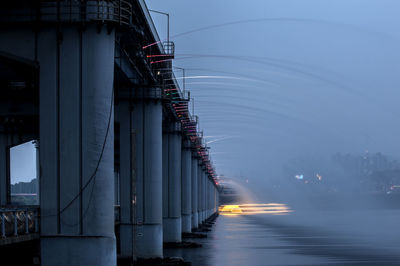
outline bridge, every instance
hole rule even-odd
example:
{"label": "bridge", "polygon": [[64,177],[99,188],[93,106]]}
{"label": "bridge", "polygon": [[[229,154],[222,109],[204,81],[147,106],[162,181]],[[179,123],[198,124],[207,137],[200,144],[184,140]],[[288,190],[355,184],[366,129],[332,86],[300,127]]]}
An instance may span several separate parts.
{"label": "bridge", "polygon": [[[147,8],[143,0],[18,0],[4,2],[0,11],[0,215],[0,247],[35,239],[40,242],[40,265],[117,265],[117,258],[129,260],[163,258],[163,243],[182,243],[182,234],[192,232],[217,212],[219,190],[216,173],[198,125],[198,117],[189,111],[190,92],[181,90],[173,71],[174,42],[160,40]],[[13,205],[10,187],[10,147],[32,140],[36,143],[38,154],[38,204],[33,206]]]}

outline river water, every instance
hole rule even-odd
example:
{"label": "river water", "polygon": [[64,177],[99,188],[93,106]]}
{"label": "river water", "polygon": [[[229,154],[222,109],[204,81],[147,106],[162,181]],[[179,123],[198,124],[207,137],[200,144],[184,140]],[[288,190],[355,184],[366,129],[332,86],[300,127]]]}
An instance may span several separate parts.
{"label": "river water", "polygon": [[400,265],[400,211],[392,209],[355,210],[314,211],[308,210],[294,211],[285,215],[273,215],[265,213],[258,214],[226,216],[220,214],[207,239],[194,239],[190,240],[203,244],[203,248],[187,249],[165,249],[165,256],[175,256],[182,257],[187,261],[191,261],[193,266],[236,265]]}

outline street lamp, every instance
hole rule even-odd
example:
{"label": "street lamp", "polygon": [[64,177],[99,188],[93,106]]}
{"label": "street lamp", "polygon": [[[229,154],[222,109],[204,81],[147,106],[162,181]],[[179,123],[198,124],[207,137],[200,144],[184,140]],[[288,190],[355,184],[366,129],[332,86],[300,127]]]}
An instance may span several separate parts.
{"label": "street lamp", "polygon": [[170,33],[169,26],[170,22],[169,21],[169,13],[161,12],[162,11],[151,10],[149,9],[150,12],[158,13],[159,14],[166,15],[167,17],[167,42],[168,44],[170,39],[169,34],[170,36],[169,31]]}
{"label": "street lamp", "polygon": [[183,74],[183,94],[185,97],[185,87],[186,89],[185,82],[185,69],[180,67],[173,66],[174,68],[182,70]]}

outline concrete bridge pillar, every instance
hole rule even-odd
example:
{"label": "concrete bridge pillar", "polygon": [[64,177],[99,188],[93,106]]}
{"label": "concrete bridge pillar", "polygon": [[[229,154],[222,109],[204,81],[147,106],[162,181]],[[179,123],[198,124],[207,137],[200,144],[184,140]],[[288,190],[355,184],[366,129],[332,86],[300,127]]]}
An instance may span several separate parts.
{"label": "concrete bridge pillar", "polygon": [[198,161],[198,202],[198,224],[200,225],[203,221],[203,211],[202,213],[203,207],[203,168],[202,170],[203,164],[200,158]]}
{"label": "concrete bridge pillar", "polygon": [[[134,232],[135,236],[133,248],[137,258],[161,258],[163,254],[162,244],[163,240],[162,219],[162,113],[161,92],[161,88],[146,88],[135,92],[132,108],[132,129],[131,134],[132,142],[132,183],[126,183],[128,186],[136,183],[136,188],[129,197],[136,205],[136,217],[134,218],[135,228]],[[121,207],[122,209],[123,191],[121,188]]]}
{"label": "concrete bridge pillar", "polygon": [[210,176],[207,180],[208,191],[207,198],[207,215],[208,217],[211,216],[212,212],[211,214],[211,198],[212,192],[211,181]]}
{"label": "concrete bridge pillar", "polygon": [[206,172],[205,173],[205,177],[204,184],[205,188],[204,197],[204,219],[206,220],[208,217],[208,188],[209,190],[208,183],[208,176]]}
{"label": "concrete bridge pillar", "polygon": [[182,138],[181,124],[178,122],[166,120],[165,131],[163,135],[163,194],[162,192],[163,200],[163,242],[181,242],[182,240],[181,198],[181,172]]}
{"label": "concrete bridge pillar", "polygon": [[212,192],[211,199],[212,203],[211,201],[212,214],[214,214],[216,211],[215,206],[216,208],[215,196],[216,192],[215,191],[216,187],[215,189],[215,185],[216,184],[212,183]]}
{"label": "concrete bridge pillar", "polygon": [[192,193],[191,192],[192,201],[191,199],[192,207],[192,228],[198,228],[199,221],[198,214],[198,157],[194,150],[193,152],[192,150],[191,172],[191,179],[192,177],[191,187]]}
{"label": "concrete bridge pillar", "polygon": [[208,203],[207,207],[208,211],[208,216],[211,216],[212,214],[212,198],[213,192],[212,187],[212,183],[211,179],[208,179]]}
{"label": "concrete bridge pillar", "polygon": [[216,185],[215,190],[215,203],[216,207],[215,207],[216,209],[217,214],[219,211],[220,202],[219,195],[218,187]]}
{"label": "concrete bridge pillar", "polygon": [[61,28],[47,28],[37,34],[36,41],[37,57],[40,67],[40,129],[41,207],[41,265],[116,265],[116,250],[114,230],[114,194],[113,167],[114,163],[113,94],[114,42],[114,32],[110,32],[104,27],[101,31],[94,25],[88,25],[84,31],[79,30],[78,26],[65,26]]}
{"label": "concrete bridge pillar", "polygon": [[40,164],[41,174],[40,178],[41,190],[41,265],[85,265],[94,263],[98,265],[116,265],[114,225],[113,174],[113,77],[114,55],[114,31],[93,25],[89,25],[83,30],[73,24],[60,27],[46,26],[35,32],[28,28],[20,27],[0,32],[1,40],[0,51],[35,62],[40,66]]}
{"label": "concrete bridge pillar", "polygon": [[41,262],[42,266],[53,265],[116,265],[116,249],[114,229],[114,190],[113,171],[114,165],[113,88],[115,32],[112,23],[103,18],[103,23],[94,23],[86,19],[86,8],[81,15],[65,24],[67,10],[61,1],[46,2],[47,8],[40,9],[41,2],[15,1],[4,7],[8,16],[0,18],[0,23],[8,23],[0,28],[0,52],[8,54],[38,67],[40,114],[40,162]]}
{"label": "concrete bridge pillar", "polygon": [[215,210],[214,212],[214,205],[215,207],[214,201],[215,189],[213,180],[211,180],[210,189],[211,187],[210,203],[210,207],[211,215],[214,214]]}
{"label": "concrete bridge pillar", "polygon": [[182,152],[182,174],[181,172],[182,183],[182,232],[190,233],[192,228],[192,176],[191,178],[192,171],[191,166],[192,168],[191,144],[190,140],[186,139],[183,141]]}
{"label": "concrete bridge pillar", "polygon": [[205,166],[203,166],[202,177],[203,189],[202,193],[203,193],[202,199],[203,209],[202,207],[203,218],[202,222],[204,222],[207,218],[207,183],[207,179],[206,170]]}
{"label": "concrete bridge pillar", "polygon": [[115,119],[119,126],[119,131],[118,129],[119,137],[119,183],[115,184],[119,186],[120,202],[120,235],[119,239],[120,245],[120,253],[121,257],[132,259],[135,254],[134,249],[134,243],[135,239],[134,232],[134,227],[135,217],[134,212],[136,191],[135,188],[135,174],[134,169],[136,169],[135,160],[136,151],[135,132],[133,124],[132,103],[128,100],[119,100],[117,105],[115,107]]}
{"label": "concrete bridge pillar", "polygon": [[208,216],[209,218],[212,214],[212,198],[214,193],[213,189],[213,185],[211,179],[212,181],[211,176],[208,180],[208,189],[207,206]]}

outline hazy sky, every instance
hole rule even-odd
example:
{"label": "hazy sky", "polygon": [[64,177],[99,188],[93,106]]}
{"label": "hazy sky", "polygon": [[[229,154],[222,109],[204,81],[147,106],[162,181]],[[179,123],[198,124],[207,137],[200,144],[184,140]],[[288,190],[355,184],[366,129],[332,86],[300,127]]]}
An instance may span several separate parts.
{"label": "hazy sky", "polygon": [[10,173],[11,185],[19,182],[28,182],[35,178],[36,178],[36,149],[34,144],[30,141],[23,144],[13,147],[10,151]]}
{"label": "hazy sky", "polygon": [[[248,0],[202,0],[146,0],[148,8],[170,13],[171,37],[176,46],[174,65],[186,68],[186,76],[195,76],[187,80],[187,86],[195,100],[195,112],[200,118],[200,124],[209,141],[218,140],[210,144],[212,156],[219,174],[246,177],[253,186],[268,185],[268,179],[279,177],[282,164],[292,157],[303,154],[315,156],[332,154],[336,152],[362,153],[366,150],[383,153],[398,157],[400,149],[400,126],[397,121],[400,111],[398,103],[400,78],[399,74],[400,58],[399,48],[400,0],[374,0]],[[152,13],[162,39],[166,39],[166,16]]]}
{"label": "hazy sky", "polygon": [[[399,51],[400,1],[396,0],[250,0],[246,1],[240,0],[146,0],[148,8],[170,13],[171,37],[176,46],[175,66],[184,67],[188,77],[186,84],[195,100],[195,112],[200,118],[200,125],[211,147],[211,154],[218,173],[249,180],[249,187],[257,187],[262,191],[275,178],[282,178],[282,164],[299,155],[314,156],[328,155],[338,152],[362,153],[367,150],[399,157],[400,145],[400,125],[397,121],[400,114],[398,102],[400,98],[400,55]],[[12,172],[19,177],[34,176],[34,162],[23,166],[33,151],[23,155],[16,151],[15,156],[21,160],[12,168]],[[166,39],[166,16],[152,13],[162,39]]]}

